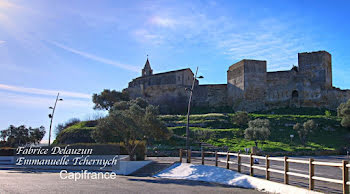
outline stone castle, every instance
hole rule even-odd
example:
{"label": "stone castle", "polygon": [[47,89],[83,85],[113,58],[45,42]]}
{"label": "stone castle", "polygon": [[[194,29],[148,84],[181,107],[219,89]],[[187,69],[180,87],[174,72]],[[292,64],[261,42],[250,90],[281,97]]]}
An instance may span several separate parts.
{"label": "stone castle", "polygon": [[[338,105],[350,98],[350,90],[343,90],[333,87],[332,80],[332,66],[331,55],[325,51],[312,52],[298,53],[298,66],[286,71],[267,72],[266,61],[244,59],[230,66],[227,72],[227,84],[220,84],[200,85],[198,80],[195,80],[195,87],[193,91],[193,98],[192,105],[197,108],[201,108],[211,111],[232,109],[232,111],[243,110],[251,112],[275,108],[292,107],[315,107],[332,109],[336,109]],[[154,74],[149,62],[148,57],[142,71],[142,75],[132,80],[126,90],[132,98],[141,97],[145,99],[150,103],[159,106],[162,113],[184,113],[187,108],[189,93],[186,89],[191,87],[194,76],[193,72],[189,68]]]}

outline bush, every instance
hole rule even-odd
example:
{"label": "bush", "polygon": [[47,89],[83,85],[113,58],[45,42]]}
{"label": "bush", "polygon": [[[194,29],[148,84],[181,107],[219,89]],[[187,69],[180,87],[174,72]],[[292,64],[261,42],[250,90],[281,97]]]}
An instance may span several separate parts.
{"label": "bush", "polygon": [[294,130],[297,131],[298,134],[301,142],[304,146],[306,142],[309,134],[311,133],[316,129],[317,125],[314,120],[309,120],[305,122],[304,121],[303,125],[299,123],[296,123],[293,127]]}
{"label": "bush", "polygon": [[314,120],[310,120],[306,121],[303,125],[304,128],[311,133],[316,129],[317,125]]}
{"label": "bush", "polygon": [[73,118],[64,123],[60,124],[57,125],[55,129],[56,133],[56,137],[57,136],[65,129],[76,124],[80,122],[81,121],[77,118]]}
{"label": "bush", "polygon": [[141,98],[137,98],[136,100],[132,100],[128,102],[117,102],[110,110],[108,116],[100,120],[97,126],[92,135],[95,140],[102,143],[107,142],[123,142],[129,153],[130,160],[134,160],[134,153],[139,141],[146,140],[149,142],[160,140],[166,140],[170,138],[172,134],[168,130],[158,116],[158,107],[153,106],[148,104],[145,100]]}
{"label": "bush", "polygon": [[246,126],[248,123],[250,119],[250,118],[247,112],[241,111],[237,111],[232,118],[234,124],[235,124],[239,126]]}
{"label": "bush", "polygon": [[200,141],[210,139],[211,137],[214,133],[214,131],[208,130],[193,130],[195,131],[191,131],[190,137],[191,137],[195,140]]}
{"label": "bush", "polygon": [[96,127],[88,127],[86,126],[91,126],[91,122],[90,121],[86,121],[84,122],[80,122],[65,129],[60,133],[58,135],[55,140],[54,144],[65,144],[84,143],[95,143],[95,141],[92,137],[91,135],[95,128]]}
{"label": "bush", "polygon": [[256,146],[258,146],[258,140],[265,141],[263,140],[267,140],[270,135],[270,124],[269,120],[265,119],[256,119],[254,120],[249,122],[249,126],[245,131],[245,138],[254,141]]}
{"label": "bush", "polygon": [[341,121],[341,125],[346,128],[350,128],[350,99],[345,103],[340,104],[338,108],[337,107],[338,118],[339,116],[342,120]]}

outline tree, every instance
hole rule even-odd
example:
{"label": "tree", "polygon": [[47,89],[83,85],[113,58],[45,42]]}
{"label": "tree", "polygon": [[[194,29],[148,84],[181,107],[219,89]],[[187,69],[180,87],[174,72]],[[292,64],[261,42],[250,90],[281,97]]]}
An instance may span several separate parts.
{"label": "tree", "polygon": [[150,141],[163,139],[167,139],[170,137],[170,133],[163,123],[159,120],[158,115],[158,107],[153,106],[148,104],[147,102],[140,98],[126,102],[117,102],[110,110],[108,116],[100,120],[98,125],[96,129],[93,134],[94,139],[98,142],[106,143],[109,142],[122,142],[125,146],[130,158],[130,160],[134,160],[135,149],[140,142],[145,140]]}
{"label": "tree", "polygon": [[65,129],[71,126],[80,122],[80,119],[76,118],[71,118],[71,119],[64,123],[61,123],[57,125],[55,129],[56,135],[57,136]]}
{"label": "tree", "polygon": [[244,111],[237,111],[234,115],[232,119],[234,124],[235,124],[239,126],[246,126],[248,123],[250,119],[248,113]]}
{"label": "tree", "polygon": [[95,104],[94,109],[103,110],[109,110],[116,102],[125,101],[129,101],[130,99],[129,94],[126,92],[125,91],[121,92],[114,90],[105,89],[99,94],[93,94],[93,95],[92,99],[94,104]]}
{"label": "tree", "polygon": [[255,142],[256,148],[258,145],[258,140],[265,141],[263,140],[267,140],[270,135],[270,124],[269,120],[265,119],[254,119],[256,120],[249,121],[248,126],[250,126],[246,129],[245,130],[245,138],[251,140],[252,140]]}
{"label": "tree", "polygon": [[294,130],[297,131],[298,134],[301,142],[304,146],[307,140],[308,135],[313,132],[314,129],[316,129],[317,125],[314,120],[309,120],[305,122],[304,121],[303,125],[299,123],[296,123],[293,127]]}
{"label": "tree", "polygon": [[346,128],[350,128],[350,99],[345,103],[341,103],[337,109],[338,117],[341,118],[341,125]]}
{"label": "tree", "polygon": [[42,126],[38,128],[32,128],[30,127],[28,128],[23,125],[16,127],[12,125],[11,125],[6,129],[1,131],[0,133],[0,137],[7,143],[4,144],[11,147],[24,146],[22,145],[35,144],[39,144],[46,132],[44,127]]}

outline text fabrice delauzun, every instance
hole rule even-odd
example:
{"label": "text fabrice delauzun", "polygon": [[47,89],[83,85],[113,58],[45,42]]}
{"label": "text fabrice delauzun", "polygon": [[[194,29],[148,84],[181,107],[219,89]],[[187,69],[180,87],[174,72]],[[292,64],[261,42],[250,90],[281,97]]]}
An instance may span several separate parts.
{"label": "text fabrice delauzun", "polygon": [[67,146],[63,148],[59,147],[52,147],[51,149],[38,147],[18,147],[16,151],[16,155],[20,155],[16,161],[16,165],[26,165],[33,166],[37,165],[44,166],[42,165],[53,166],[66,166],[70,165],[77,166],[101,166],[100,169],[102,169],[108,166],[113,166],[118,164],[119,155],[117,155],[112,158],[108,159],[92,158],[89,156],[93,153],[93,149],[71,149]]}

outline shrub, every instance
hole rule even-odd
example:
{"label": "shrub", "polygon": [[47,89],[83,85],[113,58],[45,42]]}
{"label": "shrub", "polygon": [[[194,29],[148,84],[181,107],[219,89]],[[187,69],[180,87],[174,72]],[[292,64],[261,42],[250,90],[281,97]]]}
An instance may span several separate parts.
{"label": "shrub", "polygon": [[130,160],[134,160],[134,155],[135,149],[140,141],[145,140],[149,142],[165,139],[166,140],[170,138],[171,134],[162,121],[161,122],[158,116],[158,108],[154,106],[150,105],[144,100],[140,98],[135,99],[128,102],[120,102],[116,103],[110,110],[108,116],[100,120],[93,134],[94,139],[98,142],[123,142],[130,156]]}
{"label": "shrub", "polygon": [[238,125],[239,126],[246,126],[248,123],[250,119],[250,118],[247,112],[242,111],[238,111],[233,115],[232,119],[234,124]]}
{"label": "shrub", "polygon": [[207,130],[193,130],[195,131],[191,131],[191,135],[190,136],[195,140],[201,141],[204,140],[210,139],[211,137],[214,133],[213,131]]}
{"label": "shrub", "polygon": [[304,146],[307,140],[308,135],[313,132],[314,129],[316,129],[317,125],[314,120],[309,120],[305,122],[304,121],[303,125],[299,123],[296,123],[293,127],[294,130],[297,131],[298,134],[301,142]]}
{"label": "shrub", "polygon": [[81,122],[67,128],[57,135],[56,139],[54,143],[55,144],[65,144],[84,143],[95,143],[95,141],[92,137],[91,135],[92,133],[95,128],[93,127],[88,127],[85,125],[89,122]]}
{"label": "shrub", "polygon": [[80,122],[81,121],[77,118],[71,118],[71,119],[64,123],[58,124],[55,129],[56,135],[57,136],[65,129],[76,124]]}
{"label": "shrub", "polygon": [[258,140],[262,140],[261,141],[267,140],[270,135],[270,124],[269,120],[265,119],[256,119],[254,120],[249,122],[248,126],[249,126],[245,131],[245,138],[254,141],[256,146],[258,146]]}
{"label": "shrub", "polygon": [[350,128],[350,99],[345,103],[340,104],[338,108],[337,109],[338,117],[342,118],[341,119],[341,125],[346,128]]}

